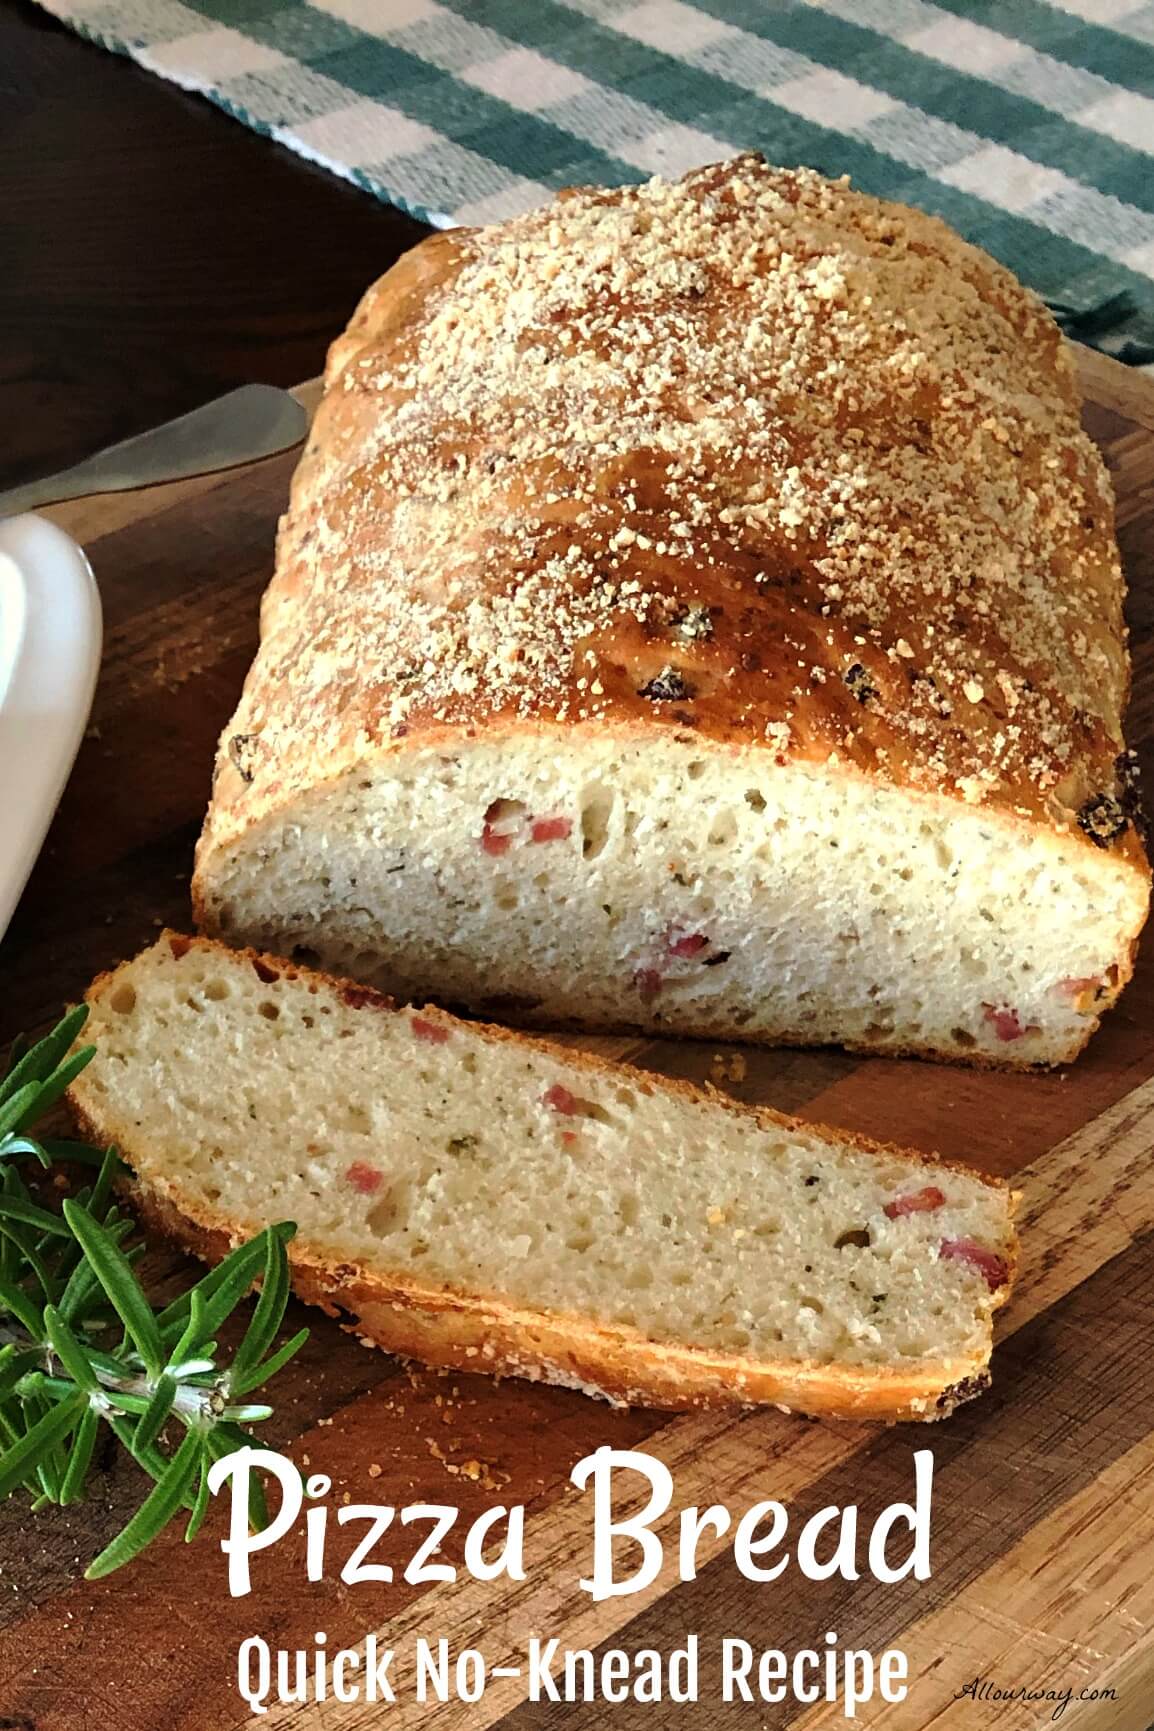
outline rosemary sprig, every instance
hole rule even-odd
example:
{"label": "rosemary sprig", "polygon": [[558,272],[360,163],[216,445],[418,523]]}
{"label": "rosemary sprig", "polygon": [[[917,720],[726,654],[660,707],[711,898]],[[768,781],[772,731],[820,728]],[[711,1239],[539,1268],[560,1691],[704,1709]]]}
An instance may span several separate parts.
{"label": "rosemary sprig", "polygon": [[[271,1407],[247,1399],[301,1349],[307,1330],[276,1346],[290,1291],[286,1245],[296,1229],[290,1222],[272,1226],[240,1246],[188,1291],[162,1309],[152,1305],[133,1268],[144,1248],[132,1239],[133,1222],[114,1201],[113,1182],[121,1168],[115,1151],[34,1135],[33,1129],[95,1054],[91,1045],[72,1051],[88,1012],[79,1006],[37,1045],[15,1047],[0,1082],[0,1498],[24,1488],[38,1506],[82,1500],[102,1422],[153,1480],[153,1488],[124,1528],[87,1568],[88,1579],[106,1575],[133,1559],[183,1510],[189,1511],[186,1539],[198,1532],[208,1504],[208,1473],[214,1461],[252,1440],[243,1427],[270,1416]],[[78,1162],[92,1167],[93,1179],[64,1200],[60,1214],[40,1204],[23,1179],[18,1160]],[[215,1337],[259,1278],[261,1293],[230,1365],[221,1364]],[[255,1527],[268,1519],[258,1485],[249,1511]]]}

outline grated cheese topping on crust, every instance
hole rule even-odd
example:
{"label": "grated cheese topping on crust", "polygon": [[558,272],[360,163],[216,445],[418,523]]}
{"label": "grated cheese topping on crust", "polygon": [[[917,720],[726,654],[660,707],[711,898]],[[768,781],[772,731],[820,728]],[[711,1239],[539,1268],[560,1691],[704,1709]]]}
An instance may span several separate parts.
{"label": "grated cheese topping on crust", "polygon": [[326,399],[296,480],[263,617],[264,642],[219,760],[229,828],[368,754],[418,735],[460,737],[488,725],[670,727],[679,733],[762,746],[780,760],[805,760],[1054,821],[1106,846],[1132,828],[1120,722],[1128,675],[1110,487],[1097,451],[1081,430],[1070,359],[1042,302],[935,218],[865,196],[807,170],[778,170],[748,155],[671,183],[576,191],[501,226],[432,237],[372,288],[330,356]]}

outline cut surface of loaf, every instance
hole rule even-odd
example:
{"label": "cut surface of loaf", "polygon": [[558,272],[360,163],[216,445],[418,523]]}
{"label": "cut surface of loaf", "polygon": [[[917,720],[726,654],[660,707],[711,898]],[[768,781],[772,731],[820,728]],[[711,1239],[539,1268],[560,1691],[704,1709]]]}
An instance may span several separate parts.
{"label": "cut surface of loaf", "polygon": [[428,995],[518,1020],[860,1046],[1029,1066],[1073,1057],[1128,979],[1150,889],[1121,719],[1129,673],[1109,480],[1080,423],[1071,363],[1045,307],[1003,269],[930,217],[853,192],[846,184],[744,158],[667,183],[573,193],[504,226],[431,237],[372,288],[329,358],[325,396],[282,528],[258,656],[222,745],[194,888],[198,922],[226,941],[294,952],[416,1000]]}
{"label": "cut surface of loaf", "polygon": [[87,1031],[98,1054],[71,1089],[71,1103],[91,1134],[120,1147],[143,1213],[209,1258],[273,1220],[298,1223],[290,1255],[301,1296],[347,1312],[366,1339],[435,1364],[521,1374],[655,1406],[771,1402],[810,1413],[881,1418],[935,1418],[986,1385],[993,1311],[1007,1299],[1016,1253],[1011,1192],[978,1174],[748,1108],[682,1085],[428,1009],[396,1009],[376,994],[273,959],[167,933],[150,950],[93,984]]}

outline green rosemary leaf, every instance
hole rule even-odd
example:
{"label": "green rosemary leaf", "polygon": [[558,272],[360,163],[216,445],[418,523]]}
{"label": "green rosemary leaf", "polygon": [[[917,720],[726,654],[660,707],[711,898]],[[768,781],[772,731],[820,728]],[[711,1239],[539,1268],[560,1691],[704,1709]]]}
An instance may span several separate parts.
{"label": "green rosemary leaf", "polygon": [[170,1360],[169,1371],[182,1383],[190,1386],[203,1388],[209,1386],[219,1379],[219,1374],[214,1352],[215,1342],[206,1343],[203,1355],[193,1359]]}
{"label": "green rosemary leaf", "polygon": [[151,1403],[151,1395],[110,1386],[103,1389],[104,1400],[119,1412],[135,1418],[143,1417]]}
{"label": "green rosemary leaf", "polygon": [[7,1153],[7,1138],[10,1133],[15,1133],[25,1115],[34,1108],[40,1096],[42,1085],[34,1081],[11,1093],[0,1105],[0,1152]]}
{"label": "green rosemary leaf", "polygon": [[[85,1200],[85,1205],[94,1218],[102,1218],[107,1228],[113,1223],[105,1212],[112,1198],[112,1184],[117,1175],[126,1170],[114,1147],[108,1147],[99,1157],[99,1169],[90,1194]],[[46,1147],[51,1154],[57,1145],[48,1143]],[[95,1155],[97,1150],[86,1150],[90,1154]],[[54,1157],[65,1158],[69,1156],[54,1155]]]}
{"label": "green rosemary leaf", "polygon": [[69,1085],[88,1064],[95,1054],[95,1046],[87,1046],[74,1054],[56,1069],[54,1073],[38,1086],[35,1100],[25,1110],[16,1127],[23,1129],[29,1121],[42,1116],[62,1098]]}
{"label": "green rosemary leaf", "polygon": [[11,1239],[17,1247],[21,1259],[36,1277],[47,1300],[51,1300],[54,1295],[54,1284],[51,1271],[35,1244],[29,1239],[23,1236],[0,1212],[0,1235]]}
{"label": "green rosemary leaf", "polygon": [[278,1373],[301,1349],[309,1337],[309,1329],[303,1328],[268,1358],[241,1378],[236,1377],[235,1370],[229,1376],[229,1392],[235,1396],[244,1396],[253,1392]]}
{"label": "green rosemary leaf", "polygon": [[46,1170],[51,1164],[52,1159],[43,1144],[24,1134],[14,1133],[0,1139],[0,1157],[13,1158],[23,1156],[36,1158]]}
{"label": "green rosemary leaf", "polygon": [[16,1091],[30,1082],[41,1083],[53,1073],[69,1050],[88,1017],[87,1006],[79,1005],[65,1014],[53,1031],[21,1055],[14,1046],[7,1075],[0,1083],[0,1101],[6,1100]]}
{"label": "green rosemary leaf", "polygon": [[[37,1491],[42,1500],[49,1503],[55,1501],[52,1461],[52,1443],[47,1440],[35,1458],[33,1469]],[[24,1410],[24,1427],[27,1432],[54,1409],[52,1404],[38,1397],[34,1388],[25,1393],[21,1388]]]}
{"label": "green rosemary leaf", "polygon": [[43,1317],[38,1307],[29,1295],[16,1285],[6,1280],[0,1280],[0,1313],[6,1313],[14,1317],[34,1341],[42,1341],[44,1337]]}
{"label": "green rosemary leaf", "polygon": [[64,1369],[78,1387],[89,1393],[99,1392],[100,1382],[83,1348],[74,1335],[66,1322],[54,1306],[48,1305],[44,1309],[43,1321],[49,1344]]}
{"label": "green rosemary leaf", "polygon": [[55,1400],[67,1398],[74,1392],[74,1385],[67,1376],[58,1376],[43,1369],[43,1361],[39,1356],[37,1366],[22,1379],[16,1391],[23,1399],[30,1400],[46,1395]]}
{"label": "green rosemary leaf", "polygon": [[[172,1304],[157,1313],[132,1270],[145,1245],[131,1241],[134,1223],[115,1203],[112,1186],[123,1168],[113,1149],[99,1151],[66,1139],[37,1138],[31,1130],[93,1055],[92,1048],[72,1049],[87,1012],[82,1008],[68,1014],[48,1037],[30,1049],[16,1047],[0,1091],[0,1498],[23,1486],[36,1508],[82,1498],[102,1422],[155,1483],[139,1510],[88,1571],[95,1579],[130,1561],[183,1507],[191,1511],[185,1536],[193,1537],[206,1517],[209,1463],[252,1441],[242,1424],[268,1417],[271,1408],[243,1397],[288,1361],[306,1337],[304,1330],[279,1348],[274,1345],[290,1292],[285,1245],[295,1228],[275,1225],[238,1249]],[[64,1203],[62,1217],[42,1206],[25,1181],[20,1162],[76,1161],[95,1169],[89,1181]],[[257,1282],[262,1288],[233,1367],[217,1366],[215,1334]],[[170,1415],[185,1426],[183,1440],[169,1458],[157,1444]],[[257,1526],[268,1520],[262,1484],[253,1483],[249,1516]]]}
{"label": "green rosemary leaf", "polygon": [[[92,1268],[81,1252],[79,1260],[69,1274],[57,1304],[60,1313],[70,1325],[75,1327],[88,1320],[96,1310],[106,1308],[112,1314],[103,1289]],[[132,1230],[132,1222],[124,1217],[105,1229],[117,1244]]]}
{"label": "green rosemary leaf", "polygon": [[264,1269],[259,1298],[244,1337],[234,1357],[229,1386],[239,1392],[246,1377],[262,1359],[274,1340],[283,1318],[289,1295],[288,1259],[284,1243],[276,1234],[266,1232]]}
{"label": "green rosemary leaf", "polygon": [[164,1352],[156,1317],[148,1303],[127,1259],[113,1236],[84,1209],[66,1199],[63,1206],[65,1220],[79,1242],[109,1300],[120,1316],[148,1373],[155,1378],[163,1368]]}
{"label": "green rosemary leaf", "polygon": [[169,1366],[182,1362],[198,1345],[203,1346],[204,1342],[203,1315],[203,1302],[200,1285],[192,1288],[187,1294],[188,1304],[187,1322],[183,1332],[171,1348],[169,1355]]}
{"label": "green rosemary leaf", "polygon": [[0,1350],[0,1403],[6,1400],[26,1374],[39,1364],[39,1354],[33,1349],[22,1349],[11,1344]]}
{"label": "green rosemary leaf", "polygon": [[184,1502],[189,1487],[199,1467],[204,1447],[203,1437],[189,1429],[164,1473],[144,1502],[124,1528],[87,1568],[84,1578],[91,1580],[103,1578],[133,1559],[165,1528]]}
{"label": "green rosemary leaf", "polygon": [[25,1477],[74,1427],[87,1403],[87,1396],[77,1390],[71,1397],[54,1405],[0,1456],[0,1498],[5,1497],[25,1481]]}
{"label": "green rosemary leaf", "polygon": [[116,1412],[109,1410],[104,1415],[118,1441],[130,1456],[157,1482],[164,1476],[169,1464],[168,1460],[155,1446],[138,1450],[134,1446],[134,1425]]}
{"label": "green rosemary leaf", "polygon": [[[0,1448],[6,1449],[20,1439],[27,1431],[27,1414],[21,1403],[14,1400],[0,1403]],[[39,1498],[42,1489],[34,1468],[30,1467],[20,1486],[34,1499]]]}
{"label": "green rosemary leaf", "polygon": [[[37,1478],[44,1496],[51,1502],[59,1503],[65,1474],[67,1457],[62,1448],[64,1438],[49,1443],[39,1457],[36,1466]],[[29,1414],[35,1421],[51,1413],[58,1402],[47,1396],[34,1400],[29,1405]],[[72,1399],[73,1391],[67,1385],[58,1399],[66,1402]],[[74,1426],[69,1426],[65,1434],[70,1440]]]}
{"label": "green rosemary leaf", "polygon": [[91,1404],[81,1417],[74,1437],[60,1492],[60,1503],[66,1505],[83,1500],[84,1487],[90,1466],[100,1425],[100,1414],[98,1409]]}
{"label": "green rosemary leaf", "polygon": [[208,1507],[210,1498],[209,1483],[209,1472],[213,1457],[211,1450],[206,1447],[204,1456],[201,1462],[198,1488],[184,1536],[186,1543],[191,1543],[198,1533],[203,1523]]}
{"label": "green rosemary leaf", "polygon": [[178,1386],[174,1377],[165,1372],[158,1380],[150,1401],[136,1428],[133,1447],[141,1449],[149,1447],[157,1441],[164,1424],[172,1410],[175,1400]]}
{"label": "green rosemary leaf", "polygon": [[[53,1160],[100,1167],[110,1153],[113,1158],[113,1170],[124,1167],[113,1149],[101,1150],[84,1143],[64,1138],[42,1138],[42,1145]],[[98,1208],[92,1211],[98,1213]]]}
{"label": "green rosemary leaf", "polygon": [[[233,1250],[213,1273],[220,1278],[201,1282],[202,1326],[207,1333],[215,1335],[222,1324],[248,1294],[265,1259],[265,1241],[268,1233],[263,1233]],[[212,1281],[210,1292],[203,1290]]]}
{"label": "green rosemary leaf", "polygon": [[15,1441],[22,1432],[22,1413],[17,1402],[10,1398],[0,1396],[0,1445],[6,1446]]}
{"label": "green rosemary leaf", "polygon": [[0,1070],[0,1093],[6,1077],[11,1077],[29,1049],[29,1043],[26,1035],[20,1033],[11,1041],[5,1065]]}
{"label": "green rosemary leaf", "polygon": [[69,1228],[60,1218],[19,1195],[6,1194],[0,1195],[0,1220],[7,1220],[34,1227],[38,1232],[50,1237],[69,1237]]}
{"label": "green rosemary leaf", "polygon": [[[194,1290],[198,1291],[213,1333],[249,1289],[264,1258],[263,1233],[236,1249],[198,1282]],[[176,1337],[184,1330],[191,1300],[191,1291],[186,1291],[170,1303],[158,1316],[158,1324],[165,1339]],[[219,1289],[233,1278],[238,1264],[249,1271],[236,1298],[220,1312],[211,1312],[208,1307]],[[295,1232],[295,1226],[284,1222],[266,1229],[287,1242]]]}

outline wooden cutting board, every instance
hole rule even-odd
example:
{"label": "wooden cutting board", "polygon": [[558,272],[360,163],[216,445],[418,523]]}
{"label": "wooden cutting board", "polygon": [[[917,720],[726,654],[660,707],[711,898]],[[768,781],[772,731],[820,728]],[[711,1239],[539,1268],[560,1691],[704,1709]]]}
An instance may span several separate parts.
{"label": "wooden cutting board", "polygon": [[[315,1313],[310,1346],[277,1383],[267,1440],[333,1480],[332,1502],[454,1503],[463,1513],[443,1555],[459,1563],[464,1522],[497,1502],[529,1505],[524,1582],[339,1585],[307,1582],[300,1548],[288,1540],[257,1562],[252,1596],[230,1599],[216,1524],[189,1550],[174,1532],[110,1582],[86,1586],[80,1572],[142,1492],[136,1470],[109,1452],[80,1510],[0,1510],[0,1728],[34,1731],[219,1731],[250,1722],[234,1680],[237,1644],[259,1634],[275,1649],[354,1645],[376,1630],[401,1664],[419,1634],[481,1649],[491,1665],[519,1665],[530,1633],[560,1637],[563,1646],[671,1649],[700,1636],[702,1690],[695,1706],[526,1704],[523,1677],[496,1678],[475,1704],[369,1706],[275,1707],[253,1725],[349,1731],[378,1723],[458,1728],[664,1725],[834,1726],[840,1706],[722,1705],[716,1658],[725,1637],[793,1652],[836,1632],[839,1647],[905,1650],[913,1686],[904,1705],[864,1707],[857,1722],[897,1731],[1021,1731],[1050,1724],[1055,1701],[997,1700],[991,1690],[1072,1690],[1064,1731],[1147,1731],[1154,1711],[1154,971],[1149,942],[1133,983],[1084,1058],[1068,1074],[1005,1076],[826,1052],[745,1052],[744,1077],[724,1083],[737,1096],[1015,1174],[1024,1187],[1024,1272],[995,1357],[995,1390],[939,1427],[893,1429],[808,1423],[773,1412],[734,1417],[618,1413],[575,1393],[415,1371],[360,1345]],[[278,459],[229,476],[61,508],[56,517],[88,545],[107,613],[105,662],[91,728],[47,848],[0,954],[0,1036],[40,1027],[98,971],[149,941],[161,924],[186,926],[190,855],[206,799],[213,748],[254,649],[257,611],[292,462]],[[929,1446],[936,1460],[931,1577],[922,1583],[808,1582],[794,1566],[770,1585],[746,1581],[721,1539],[702,1545],[697,1579],[679,1583],[674,1562],[644,1594],[595,1602],[576,1586],[591,1561],[589,1502],[567,1483],[572,1465],[600,1444],[643,1448],[673,1470],[675,1508],[723,1501],[736,1516],[764,1497],[786,1501],[797,1524],[826,1505],[858,1504],[862,1523],[912,1491],[912,1452]],[[1135,679],[1129,737],[1154,769],[1154,383],[1086,352],[1087,425],[1112,466],[1130,583]],[[675,1075],[718,1076],[716,1046],[618,1038],[588,1044]],[[158,1279],[179,1277],[182,1266],[162,1251],[153,1259]],[[409,1552],[384,1540],[380,1556],[402,1564]]]}

